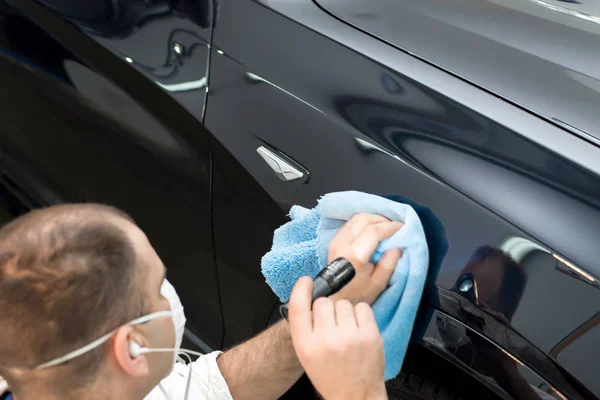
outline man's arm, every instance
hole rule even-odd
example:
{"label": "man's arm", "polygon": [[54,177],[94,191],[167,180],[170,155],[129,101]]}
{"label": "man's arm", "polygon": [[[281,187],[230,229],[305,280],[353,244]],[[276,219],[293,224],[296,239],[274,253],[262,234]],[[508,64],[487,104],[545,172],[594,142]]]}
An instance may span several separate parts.
{"label": "man's arm", "polygon": [[287,321],[282,320],[252,339],[239,345],[224,353],[217,359],[217,363],[234,399],[238,400],[253,399],[277,399],[287,391],[303,374],[303,369],[295,353]]}
{"label": "man's arm", "polygon": [[[280,321],[257,336],[227,351],[217,359],[217,363],[232,395],[235,400],[261,400],[276,399],[283,395],[300,377],[304,371],[295,353],[287,321]],[[354,217],[343,226],[332,240],[328,249],[330,259],[344,257],[352,263],[356,271],[356,276],[346,287],[335,295],[334,300],[348,299],[355,303],[362,301],[372,303],[386,287],[401,253],[397,251],[389,251],[376,266],[369,262],[371,256],[381,241],[391,236],[401,228],[402,224],[390,221],[379,216],[360,214]]]}

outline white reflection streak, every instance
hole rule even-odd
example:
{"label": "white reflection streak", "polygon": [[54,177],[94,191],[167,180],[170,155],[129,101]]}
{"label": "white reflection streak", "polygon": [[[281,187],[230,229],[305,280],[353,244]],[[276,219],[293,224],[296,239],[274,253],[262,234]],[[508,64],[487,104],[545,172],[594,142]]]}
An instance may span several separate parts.
{"label": "white reflection streak", "polygon": [[583,19],[587,21],[596,23],[600,24],[600,17],[578,11],[565,7],[549,3],[545,1],[541,0],[530,0],[537,4],[545,7],[554,11],[560,12],[577,18]]}
{"label": "white reflection streak", "polygon": [[176,84],[163,84],[157,81],[155,81],[156,84],[165,90],[171,92],[181,92],[188,91],[197,90],[201,89],[205,87],[207,82],[206,77],[201,78],[203,79],[197,80],[184,82]]}
{"label": "white reflection streak", "polygon": [[271,85],[271,86],[300,101],[306,105],[319,112],[323,114],[323,111],[322,111],[316,107],[300,98],[297,96],[284,89],[265,79],[257,75],[250,72],[246,72],[246,77],[252,81],[255,82],[262,82]]}
{"label": "white reflection streak", "polygon": [[513,236],[508,238],[504,241],[500,247],[503,252],[509,255],[518,263],[522,262],[524,258],[533,252],[538,251],[550,254],[550,251],[524,238],[520,237]]}

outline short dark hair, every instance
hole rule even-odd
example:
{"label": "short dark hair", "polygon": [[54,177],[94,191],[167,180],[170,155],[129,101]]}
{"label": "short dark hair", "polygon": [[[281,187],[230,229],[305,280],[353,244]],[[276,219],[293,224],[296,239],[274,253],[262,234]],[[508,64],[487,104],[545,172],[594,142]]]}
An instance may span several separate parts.
{"label": "short dark hair", "polygon": [[[67,353],[87,344],[146,312],[145,296],[136,278],[136,252],[128,236],[116,221],[115,217],[131,220],[126,214],[112,207],[96,204],[66,204],[33,211],[0,228],[0,371],[10,377],[10,369],[31,368]],[[61,381],[65,389],[83,385],[97,373],[107,354],[103,345],[99,348],[56,367],[64,369],[69,378]]]}

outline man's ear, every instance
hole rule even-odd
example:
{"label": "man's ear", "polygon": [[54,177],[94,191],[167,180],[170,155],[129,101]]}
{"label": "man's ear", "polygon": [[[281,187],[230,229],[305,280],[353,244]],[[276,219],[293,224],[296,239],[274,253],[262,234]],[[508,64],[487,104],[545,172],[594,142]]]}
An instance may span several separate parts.
{"label": "man's ear", "polygon": [[114,337],[113,344],[113,352],[117,363],[124,372],[135,377],[141,377],[147,375],[149,372],[149,367],[148,360],[145,354],[142,354],[134,356],[130,353],[130,344],[132,340],[139,344],[141,346],[143,346],[143,337],[130,326],[122,326],[117,331]]}

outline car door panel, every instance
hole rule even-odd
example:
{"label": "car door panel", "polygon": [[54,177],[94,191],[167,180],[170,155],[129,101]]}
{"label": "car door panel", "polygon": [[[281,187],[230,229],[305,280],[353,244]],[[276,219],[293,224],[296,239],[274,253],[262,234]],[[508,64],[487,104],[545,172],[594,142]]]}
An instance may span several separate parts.
{"label": "car door panel", "polygon": [[[557,355],[555,347],[595,317],[600,307],[598,286],[597,247],[592,243],[599,233],[598,180],[595,163],[582,167],[584,158],[598,153],[589,144],[487,94],[470,96],[484,101],[471,105],[465,97],[475,88],[448,75],[433,71],[428,81],[417,80],[415,60],[402,53],[394,67],[369,59],[385,44],[363,35],[324,14],[317,6],[299,1],[266,3],[243,1],[233,7],[223,4],[214,37],[206,126],[221,145],[242,164],[257,191],[266,192],[271,199],[237,211],[264,223],[235,225],[235,244],[230,241],[231,224],[222,223],[223,214],[215,214],[215,241],[220,285],[228,292],[236,286],[228,281],[230,273],[246,277],[257,291],[266,290],[258,265],[261,255],[269,249],[272,230],[280,223],[274,214],[284,215],[294,203],[312,208],[322,194],[339,190],[360,190],[376,194],[398,193],[431,208],[445,225],[450,245],[436,280],[439,290],[458,301],[457,308],[430,300],[431,304],[494,341],[551,385],[548,391],[567,394],[571,398],[587,398],[591,392],[599,393],[589,353],[599,352],[598,326],[591,326]],[[310,171],[310,182],[282,182],[255,152],[262,144],[282,152]],[[481,284],[482,303],[479,307],[463,302],[454,283],[467,271],[474,272]],[[249,304],[223,304],[227,330],[234,313],[259,315],[257,309],[272,310],[273,298],[257,293]],[[514,343],[495,334],[497,318],[506,319],[507,332],[516,335]],[[252,248],[253,258],[244,258],[245,251],[221,259],[225,241],[228,247]],[[558,141],[583,149],[577,162],[573,153],[556,154]],[[486,372],[485,355],[470,368]],[[231,338],[236,342],[252,334],[249,330]],[[338,34],[333,38],[314,32],[321,30]],[[235,180],[226,183],[235,194]],[[454,357],[461,362],[465,348]],[[244,194],[253,186],[244,182]],[[439,92],[433,84],[437,79]]]}
{"label": "car door panel", "polygon": [[[1,74],[12,78],[5,81],[1,95],[3,124],[0,130],[0,148],[12,165],[12,175],[28,177],[28,189],[41,205],[63,202],[97,202],[111,204],[128,212],[146,233],[169,270],[168,274],[186,306],[189,329],[213,348],[219,348],[222,338],[221,315],[213,256],[210,193],[211,164],[209,138],[198,119],[168,93],[70,24],[33,2],[22,2],[24,15],[8,8],[2,15],[3,48],[10,50],[0,56]],[[60,38],[61,44],[52,38]]]}
{"label": "car door panel", "polygon": [[[163,0],[146,1],[142,0],[122,0],[110,2],[102,0],[91,0],[85,12],[77,7],[76,2],[49,0],[42,0],[44,4],[56,15],[69,21],[120,59],[130,65],[168,93],[198,119],[202,120],[206,90],[209,44],[211,31],[212,11],[212,0],[185,0],[174,2]],[[26,1],[16,3],[28,6]]]}

